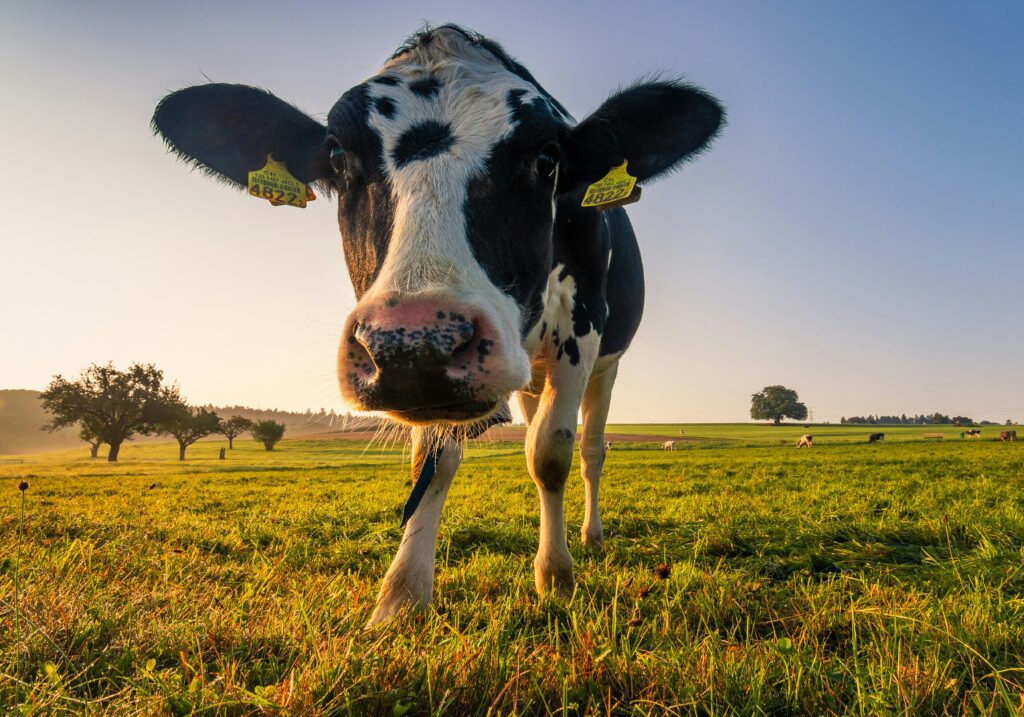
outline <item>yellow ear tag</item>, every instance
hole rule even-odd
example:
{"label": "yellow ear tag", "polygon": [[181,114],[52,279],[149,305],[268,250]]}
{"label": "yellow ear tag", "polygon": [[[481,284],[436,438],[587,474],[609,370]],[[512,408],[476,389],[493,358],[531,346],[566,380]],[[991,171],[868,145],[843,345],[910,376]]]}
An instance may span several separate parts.
{"label": "yellow ear tag", "polygon": [[635,186],[637,179],[628,173],[627,169],[628,161],[624,161],[621,165],[614,167],[602,178],[588,187],[582,202],[581,207],[596,207],[602,209],[608,209],[637,201],[640,199],[641,188]]}
{"label": "yellow ear tag", "polygon": [[301,208],[305,208],[308,201],[312,201],[316,198],[311,188],[294,177],[287,169],[284,163],[274,160],[272,155],[267,154],[267,164],[261,169],[248,173],[248,192],[251,196],[268,200],[273,206],[287,205]]}

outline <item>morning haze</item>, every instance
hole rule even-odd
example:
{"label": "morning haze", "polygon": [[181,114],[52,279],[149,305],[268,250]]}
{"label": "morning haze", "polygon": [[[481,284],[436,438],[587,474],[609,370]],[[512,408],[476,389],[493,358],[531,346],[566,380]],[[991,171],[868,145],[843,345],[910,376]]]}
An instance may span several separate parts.
{"label": "morning haze", "polygon": [[618,375],[612,421],[720,421],[746,418],[751,393],[770,383],[795,387],[820,422],[851,414],[943,411],[996,421],[1024,416],[1024,336],[1020,333],[1024,142],[1024,10],[1014,2],[939,8],[935,3],[865,3],[842,8],[814,3],[705,5],[592,3],[571,10],[530,2],[490,7],[449,3],[439,16],[421,3],[360,4],[324,3],[222,5],[187,14],[130,2],[98,6],[42,2],[0,8],[0,62],[7,110],[0,118],[5,167],[0,183],[8,202],[3,220],[0,289],[7,349],[0,356],[0,388],[43,388],[54,373],[72,374],[93,361],[155,361],[198,403],[343,408],[333,372],[342,321],[354,306],[331,199],[322,196],[307,209],[275,208],[208,180],[202,182],[172,160],[148,126],[154,105],[167,92],[209,80],[259,85],[321,118],[341,93],[374,73],[403,38],[427,21],[460,23],[497,39],[579,118],[595,108],[613,88],[653,70],[680,71],[715,92],[729,109],[729,124],[714,146],[714,161],[696,162],[648,188],[631,213],[645,259],[648,290],[644,322]]}

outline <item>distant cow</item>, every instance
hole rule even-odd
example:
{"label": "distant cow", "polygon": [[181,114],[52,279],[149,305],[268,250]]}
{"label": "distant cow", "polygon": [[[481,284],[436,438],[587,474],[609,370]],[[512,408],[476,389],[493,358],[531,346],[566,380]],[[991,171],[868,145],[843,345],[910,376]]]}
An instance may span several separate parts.
{"label": "distant cow", "polygon": [[873,444],[878,442],[884,440],[886,434],[882,433],[874,433],[869,435],[869,444]]}
{"label": "distant cow", "polygon": [[611,441],[606,441],[605,444],[605,450],[611,450],[613,445]]}
{"label": "distant cow", "polygon": [[806,447],[813,447],[813,437],[810,435],[802,435],[799,439],[796,445],[797,448]]}
{"label": "distant cow", "polygon": [[674,440],[669,440],[664,442],[662,446],[663,450],[670,451],[675,451],[676,441]]}
{"label": "distant cow", "polygon": [[980,437],[981,433],[981,429],[972,429],[965,431],[965,436],[969,438],[975,438]]}
{"label": "distant cow", "polygon": [[1011,442],[1016,442],[1017,438],[1017,434],[1016,430],[1009,430],[1007,431],[1002,431],[999,435],[999,441],[1004,442],[1013,441]]}

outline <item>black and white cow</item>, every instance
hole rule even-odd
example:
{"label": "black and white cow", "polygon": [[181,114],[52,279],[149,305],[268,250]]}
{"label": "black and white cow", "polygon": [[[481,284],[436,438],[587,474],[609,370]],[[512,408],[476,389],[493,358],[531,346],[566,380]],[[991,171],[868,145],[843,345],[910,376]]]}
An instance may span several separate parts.
{"label": "black and white cow", "polygon": [[664,175],[704,149],[722,126],[723,110],[714,97],[679,81],[645,81],[613,95],[589,117],[578,123],[526,70],[493,41],[451,24],[416,33],[369,79],[344,93],[321,123],[264,90],[239,85],[205,84],[165,96],[155,111],[153,125],[178,155],[239,186],[271,156],[299,180],[336,195],[344,252],[358,302],[344,326],[337,367],[343,396],[360,409],[382,411],[413,427],[413,475],[433,478],[406,528],[396,557],[384,580],[370,624],[385,620],[407,605],[425,606],[431,600],[437,537],[442,506],[462,455],[462,437],[507,415],[507,398],[516,391],[528,424],[525,457],[540,498],[540,543],[535,562],[536,589],[569,595],[574,589],[573,561],[567,545],[563,501],[581,407],[583,423],[580,449],[586,498],[582,537],[587,546],[601,546],[604,538],[598,507],[598,486],[605,455],[604,429],[618,364],[639,326],[644,302],[642,259],[625,210],[581,207],[585,189],[624,162],[641,184]]}
{"label": "black and white cow", "polygon": [[873,433],[869,435],[869,444],[874,444],[878,442],[883,441],[885,437],[884,433],[878,432],[880,433]]}

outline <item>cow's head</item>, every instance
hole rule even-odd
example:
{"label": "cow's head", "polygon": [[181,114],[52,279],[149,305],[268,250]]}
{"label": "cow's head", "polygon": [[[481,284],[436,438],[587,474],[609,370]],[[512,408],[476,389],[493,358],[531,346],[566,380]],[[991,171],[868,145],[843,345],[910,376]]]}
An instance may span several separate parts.
{"label": "cow's head", "polygon": [[579,124],[495,43],[451,25],[416,34],[374,77],[344,93],[328,113],[326,126],[264,90],[240,85],[210,84],[187,88],[165,97],[154,114],[154,126],[176,152],[230,182],[246,186],[248,172],[262,168],[270,154],[300,180],[337,195],[339,223],[348,267],[358,301],[343,330],[337,368],[344,397],[361,409],[383,410],[405,423],[466,422],[484,418],[511,392],[524,386],[531,377],[524,339],[540,315],[552,259],[553,220],[559,201],[576,201],[584,188],[624,161],[641,183],[669,171],[706,145],[721,125],[722,109],[707,93],[678,82],[644,82],[612,96],[593,114]]}

